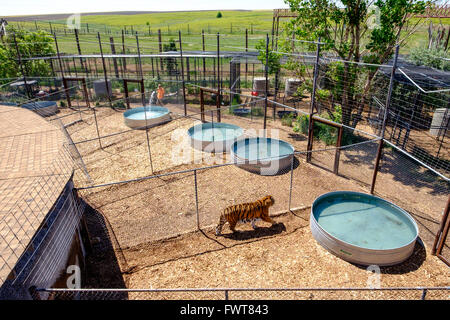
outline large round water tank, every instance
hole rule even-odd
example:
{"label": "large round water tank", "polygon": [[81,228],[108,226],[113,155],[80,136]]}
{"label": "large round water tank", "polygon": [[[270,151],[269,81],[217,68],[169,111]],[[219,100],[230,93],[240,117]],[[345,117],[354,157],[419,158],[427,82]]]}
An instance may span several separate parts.
{"label": "large round water tank", "polygon": [[430,128],[429,133],[434,136],[437,136],[444,133],[446,126],[449,127],[450,110],[448,111],[447,112],[447,108],[439,108],[435,110],[432,120]]}

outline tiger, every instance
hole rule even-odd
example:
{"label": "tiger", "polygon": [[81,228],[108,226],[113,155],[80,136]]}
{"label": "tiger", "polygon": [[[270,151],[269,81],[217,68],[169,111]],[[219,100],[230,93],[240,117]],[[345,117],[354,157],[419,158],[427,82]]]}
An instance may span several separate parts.
{"label": "tiger", "polygon": [[272,196],[268,195],[254,202],[246,203],[239,204],[230,206],[224,209],[220,216],[219,222],[215,230],[216,237],[217,235],[218,237],[221,233],[223,225],[228,222],[231,232],[236,232],[235,227],[238,222],[244,223],[251,222],[253,229],[257,229],[255,223],[257,220],[261,220],[272,223],[272,225],[277,224],[274,220],[269,217],[269,207],[274,205],[275,200]]}

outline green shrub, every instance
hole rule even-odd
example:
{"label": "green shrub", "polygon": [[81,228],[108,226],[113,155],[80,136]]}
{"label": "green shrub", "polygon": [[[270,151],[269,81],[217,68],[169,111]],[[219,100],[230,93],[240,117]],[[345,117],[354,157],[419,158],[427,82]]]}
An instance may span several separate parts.
{"label": "green shrub", "polygon": [[233,95],[232,105],[237,105],[241,104],[241,99],[239,94],[234,94],[236,95]]}
{"label": "green shrub", "polygon": [[114,103],[113,106],[114,108],[121,109],[125,109],[126,107],[124,102],[122,101],[118,101]]}
{"label": "green shrub", "polygon": [[284,114],[281,120],[282,125],[285,126],[292,127],[294,119],[294,114],[292,113],[287,113],[289,114]]}
{"label": "green shrub", "polygon": [[[338,129],[334,127],[316,121],[314,125],[314,137],[322,141],[327,145],[335,145],[337,141],[338,135]],[[309,126],[309,115],[300,115],[293,121],[293,131],[297,133],[308,134]],[[361,137],[354,135],[352,130],[344,129],[341,144],[343,146],[362,141]],[[335,111],[330,114],[326,113],[321,115],[321,117],[341,124],[342,118],[342,109],[339,105],[335,106]]]}
{"label": "green shrub", "polygon": [[411,63],[413,63],[417,65],[421,65],[430,67],[446,71],[450,71],[450,61],[444,59],[450,59],[450,53],[442,49],[413,48],[410,52],[408,59]]}
{"label": "green shrub", "polygon": [[264,116],[264,112],[263,108],[259,107],[254,107],[253,109],[252,107],[251,114],[252,116],[259,117]]}
{"label": "green shrub", "polygon": [[293,131],[297,133],[307,134],[308,133],[309,123],[309,116],[305,115],[299,115],[295,120],[293,123]]}

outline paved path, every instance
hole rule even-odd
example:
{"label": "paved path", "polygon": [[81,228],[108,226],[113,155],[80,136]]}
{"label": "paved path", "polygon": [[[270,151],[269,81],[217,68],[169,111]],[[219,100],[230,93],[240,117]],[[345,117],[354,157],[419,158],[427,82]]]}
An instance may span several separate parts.
{"label": "paved path", "polygon": [[70,176],[73,166],[71,161],[63,146],[65,139],[59,127],[53,124],[31,111],[15,107],[0,105],[0,286],[7,277],[57,198]]}

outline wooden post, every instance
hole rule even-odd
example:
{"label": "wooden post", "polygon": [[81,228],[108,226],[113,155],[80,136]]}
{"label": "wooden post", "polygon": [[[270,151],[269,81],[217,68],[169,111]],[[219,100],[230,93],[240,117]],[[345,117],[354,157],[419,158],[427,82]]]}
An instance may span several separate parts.
{"label": "wooden post", "polygon": [[450,221],[449,217],[450,207],[450,197],[449,195],[446,206],[444,210],[444,214],[443,214],[438,232],[436,234],[431,254],[433,255],[440,254],[442,247],[445,242],[445,240],[448,235]]}
{"label": "wooden post", "polygon": [[338,175],[339,164],[340,156],[340,150],[342,142],[343,130],[343,126],[339,126],[338,131],[338,135],[336,145],[335,159],[333,172],[337,175]]}

